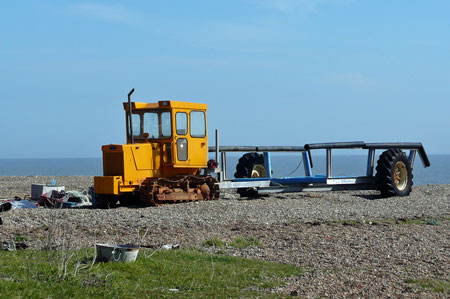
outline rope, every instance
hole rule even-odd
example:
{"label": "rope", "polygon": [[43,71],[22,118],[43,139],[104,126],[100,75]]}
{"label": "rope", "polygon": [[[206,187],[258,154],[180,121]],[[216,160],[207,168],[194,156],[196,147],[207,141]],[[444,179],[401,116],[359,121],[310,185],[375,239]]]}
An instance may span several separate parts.
{"label": "rope", "polygon": [[303,162],[303,159],[301,159],[299,163],[295,169],[290,173],[286,176],[289,176],[295,172],[296,170],[297,172],[297,170]]}

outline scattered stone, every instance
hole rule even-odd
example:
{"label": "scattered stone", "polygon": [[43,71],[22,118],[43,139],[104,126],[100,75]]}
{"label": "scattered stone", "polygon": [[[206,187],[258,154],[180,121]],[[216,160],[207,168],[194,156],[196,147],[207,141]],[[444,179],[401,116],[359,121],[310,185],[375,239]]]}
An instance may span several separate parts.
{"label": "scattered stone", "polygon": [[[373,298],[384,297],[445,298],[447,294],[437,292],[404,281],[422,279],[450,281],[450,246],[450,185],[431,185],[427,186],[415,186],[409,197],[379,198],[376,191],[360,191],[326,192],[312,198],[301,193],[283,194],[283,198],[269,197],[264,199],[242,200],[235,193],[225,192],[226,200],[168,205],[138,209],[123,207],[105,210],[97,209],[25,209],[13,210],[1,214],[4,221],[0,231],[0,242],[12,240],[18,236],[24,237],[29,248],[34,249],[69,247],[74,248],[93,247],[95,243],[137,244],[155,251],[165,244],[179,244],[184,248],[196,246],[214,254],[217,248],[209,248],[202,245],[205,240],[216,238],[228,242],[237,238],[258,238],[259,245],[242,248],[226,247],[221,248],[221,254],[286,263],[300,267],[306,271],[297,277],[286,279],[286,284],[269,291],[279,294],[313,298],[328,297],[342,298],[349,297]],[[15,195],[26,196],[31,183],[49,180],[41,177],[0,177],[0,198],[11,198]],[[83,190],[92,185],[93,177],[59,177],[58,182],[71,189]]]}

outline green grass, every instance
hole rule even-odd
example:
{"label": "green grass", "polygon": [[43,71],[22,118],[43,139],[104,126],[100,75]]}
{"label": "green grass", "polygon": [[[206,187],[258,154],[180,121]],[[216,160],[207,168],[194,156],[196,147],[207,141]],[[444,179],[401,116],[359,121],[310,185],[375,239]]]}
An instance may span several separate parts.
{"label": "green grass", "polygon": [[230,243],[230,246],[236,248],[240,248],[240,249],[252,246],[260,246],[261,244],[260,240],[256,238],[252,237],[247,238],[237,237]]}
{"label": "green grass", "polygon": [[215,247],[216,247],[220,248],[225,246],[226,245],[225,242],[217,238],[212,238],[205,240],[202,244],[204,245],[202,246]]}
{"label": "green grass", "polygon": [[419,218],[415,218],[411,219],[405,218],[400,219],[382,220],[381,222],[387,223],[391,223],[401,225],[425,225],[442,225],[442,223],[439,219],[435,219],[431,217],[423,217]]}
{"label": "green grass", "polygon": [[299,277],[305,270],[290,265],[219,255],[212,255],[196,250],[151,251],[142,249],[135,263],[92,263],[94,251],[90,249],[75,251],[0,251],[0,297],[5,298],[60,298],[64,297],[77,298],[95,297],[116,298],[156,297],[160,298],[211,297],[223,298],[236,297],[272,297],[267,289],[282,285],[287,277]]}
{"label": "green grass", "polygon": [[420,218],[416,219],[412,219],[403,218],[399,219],[382,219],[377,222],[389,224],[404,225],[421,225],[425,224],[425,220]]}
{"label": "green grass", "polygon": [[432,218],[428,219],[427,219],[425,223],[425,224],[430,225],[442,225],[442,222],[440,220],[436,219],[430,219]]}
{"label": "green grass", "polygon": [[410,284],[415,284],[423,288],[431,290],[436,292],[440,292],[450,294],[450,282],[445,280],[422,279],[407,279],[403,282]]}
{"label": "green grass", "polygon": [[14,236],[14,241],[16,242],[20,242],[29,241],[29,238],[25,236],[17,235]]}

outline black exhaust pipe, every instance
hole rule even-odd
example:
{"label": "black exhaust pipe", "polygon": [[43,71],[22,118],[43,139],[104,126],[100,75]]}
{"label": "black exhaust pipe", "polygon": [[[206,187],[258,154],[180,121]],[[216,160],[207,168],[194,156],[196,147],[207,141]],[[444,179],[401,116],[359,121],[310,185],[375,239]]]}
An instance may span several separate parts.
{"label": "black exhaust pipe", "polygon": [[131,144],[135,143],[134,142],[133,126],[132,121],[132,111],[131,100],[131,96],[134,92],[134,88],[132,88],[132,89],[128,94],[128,105],[129,111],[128,109],[129,117],[130,132],[131,138]]}

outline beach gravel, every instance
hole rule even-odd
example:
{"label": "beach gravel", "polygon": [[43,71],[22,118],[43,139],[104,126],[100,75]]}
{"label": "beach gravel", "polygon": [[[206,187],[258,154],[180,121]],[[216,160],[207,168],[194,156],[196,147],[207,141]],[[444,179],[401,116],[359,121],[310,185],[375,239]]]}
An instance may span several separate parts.
{"label": "beach gravel", "polygon": [[[300,276],[288,278],[285,286],[267,291],[310,298],[325,297],[341,298],[346,297],[383,297],[448,298],[450,278],[450,185],[430,185],[426,186],[414,186],[410,197],[380,198],[377,191],[344,191],[340,192],[279,194],[255,199],[241,199],[235,192],[223,192],[219,201],[199,202],[145,208],[123,207],[112,209],[21,209],[8,211],[1,214],[4,223],[0,227],[0,235],[2,242],[21,239],[32,249],[57,248],[64,246],[71,248],[93,247],[95,243],[136,243],[142,246],[156,249],[165,244],[179,244],[183,247],[202,247],[211,252],[220,251],[230,255],[287,263],[303,268],[305,272]],[[0,198],[11,198],[16,195],[22,197],[29,195],[32,183],[48,183],[52,181],[51,177],[28,176],[24,177],[0,177]],[[93,184],[93,178],[84,176],[55,177],[57,184],[64,185],[67,190],[85,190]],[[218,238],[229,244],[237,237],[258,239],[261,244],[244,248],[228,246],[221,248],[206,247],[203,241]],[[418,282],[440,283],[445,285],[444,289],[426,287]]]}

